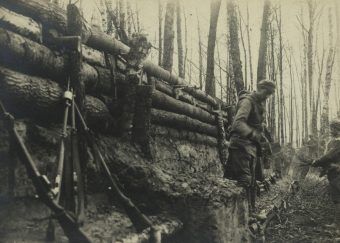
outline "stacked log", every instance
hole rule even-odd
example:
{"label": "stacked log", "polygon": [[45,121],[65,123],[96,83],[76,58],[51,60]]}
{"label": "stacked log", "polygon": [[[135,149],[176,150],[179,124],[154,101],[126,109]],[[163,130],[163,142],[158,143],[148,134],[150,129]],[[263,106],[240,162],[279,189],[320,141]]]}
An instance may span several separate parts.
{"label": "stacked log", "polygon": [[217,137],[218,135],[217,127],[212,125],[207,124],[191,118],[185,115],[178,114],[161,110],[156,109],[152,109],[151,112],[151,121],[155,124],[172,127],[173,128],[191,131],[208,135],[213,137]]}
{"label": "stacked log", "polygon": [[[3,100],[9,112],[13,113],[17,117],[33,117],[45,122],[61,122],[63,111],[63,99],[62,99],[64,91],[57,83],[49,79],[23,74],[0,66],[0,99]],[[89,121],[89,126],[98,131],[109,127],[113,125],[111,116],[105,104],[95,97],[90,96],[86,96],[86,103],[87,117]]]}
{"label": "stacked log", "polygon": [[[66,12],[57,6],[46,1],[38,0],[0,0],[0,4],[17,13],[4,9],[5,13],[23,19],[23,23],[14,23],[7,25],[11,31],[0,28],[0,49],[4,50],[0,55],[0,64],[30,75],[38,75],[44,78],[53,80],[61,84],[65,84],[65,68],[69,62],[61,54],[51,50],[65,45],[65,39],[63,35],[67,34]],[[149,75],[165,81],[155,81],[156,90],[152,93],[152,103],[153,111],[150,115],[155,123],[203,134],[218,138],[216,127],[216,114],[212,112],[219,106],[221,102],[193,87],[188,87],[185,81],[181,78],[148,61],[143,61],[143,70]],[[99,97],[112,95],[114,89],[110,70],[106,66],[103,52],[115,55],[124,55],[129,53],[130,48],[112,37],[102,32],[96,27],[90,26],[82,19],[83,61],[79,77],[85,82],[86,93]],[[40,23],[42,24],[42,30],[43,43],[49,47],[40,44],[36,36],[38,36]],[[116,81],[126,83],[125,76],[116,72]],[[31,22],[34,28],[27,28],[28,30],[22,31],[23,27],[27,25]],[[156,119],[155,114],[161,116]],[[19,15],[23,14],[29,17]],[[108,110],[106,106],[104,110]]]}
{"label": "stacked log", "polygon": [[[14,11],[28,16],[39,22],[40,22],[48,28],[55,29],[62,33],[66,33],[66,14],[64,10],[53,4],[46,1],[36,0],[0,0],[0,4]],[[115,55],[120,54],[128,54],[130,50],[128,46],[99,30],[99,28],[95,26],[89,26],[88,22],[83,21],[83,33],[82,39],[83,43],[95,49]],[[193,87],[188,87],[188,84],[183,79],[147,60],[143,62],[143,67],[146,73],[163,80],[173,85],[179,85],[184,86],[184,90],[196,98],[215,107],[216,107],[219,102],[215,99],[204,92]]]}
{"label": "stacked log", "polygon": [[[65,60],[63,56],[57,54],[45,46],[40,44],[7,30],[0,28],[0,49],[2,50],[0,53],[0,63],[8,67],[14,67],[24,73],[42,76],[56,81],[60,83],[65,82],[66,77],[65,66],[67,66],[67,60]],[[80,74],[84,81],[88,93],[98,94],[99,93],[110,94],[112,87],[110,80],[110,72],[108,69],[98,66],[93,66],[83,62],[81,73]],[[123,79],[122,75],[118,75],[118,81]]]}
{"label": "stacked log", "polygon": [[31,39],[39,43],[43,42],[42,41],[42,26],[31,18],[18,14],[0,6],[0,27],[5,28],[12,31],[24,36],[26,36]]}

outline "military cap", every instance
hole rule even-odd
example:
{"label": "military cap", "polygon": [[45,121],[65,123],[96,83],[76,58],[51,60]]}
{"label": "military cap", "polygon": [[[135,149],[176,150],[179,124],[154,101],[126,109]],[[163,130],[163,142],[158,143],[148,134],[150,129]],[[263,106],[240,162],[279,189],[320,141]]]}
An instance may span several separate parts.
{"label": "military cap", "polygon": [[340,119],[338,118],[334,119],[333,119],[329,122],[329,126],[332,128],[337,129],[335,130],[340,130]]}
{"label": "military cap", "polygon": [[273,81],[269,80],[261,80],[257,85],[258,88],[261,88],[266,89],[272,92],[274,92],[274,91],[276,87],[275,83]]}

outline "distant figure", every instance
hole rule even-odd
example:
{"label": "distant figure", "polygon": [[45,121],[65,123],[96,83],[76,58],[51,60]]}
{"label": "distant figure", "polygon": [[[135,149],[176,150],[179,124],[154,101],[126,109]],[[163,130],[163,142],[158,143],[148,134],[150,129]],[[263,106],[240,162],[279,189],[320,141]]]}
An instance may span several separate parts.
{"label": "distant figure", "polygon": [[295,152],[294,148],[293,148],[291,143],[287,143],[282,149],[283,159],[284,157],[283,161],[282,170],[281,169],[282,177],[288,176],[289,172],[292,162]]}
{"label": "distant figure", "polygon": [[316,157],[312,157],[311,147],[307,145],[306,141],[301,148],[299,148],[295,154],[292,159],[292,168],[293,166],[292,179],[295,181],[299,181],[304,180],[309,171],[311,161]]}
{"label": "distant figure", "polygon": [[275,85],[272,81],[264,80],[258,83],[257,91],[250,93],[246,91],[241,91],[239,95],[239,100],[237,105],[235,117],[231,127],[230,138],[229,156],[227,170],[228,168],[232,171],[226,171],[226,174],[237,180],[240,186],[244,187],[246,190],[250,212],[255,209],[256,184],[255,177],[255,171],[257,156],[261,156],[261,147],[260,142],[263,136],[263,127],[265,108],[264,104],[267,98],[275,92]]}
{"label": "distant figure", "polygon": [[272,146],[272,153],[273,153],[271,158],[272,162],[272,168],[273,172],[279,176],[279,178],[282,178],[282,169],[284,165],[284,160],[285,158],[282,151],[281,152],[281,147],[280,143],[274,143]]}
{"label": "distant figure", "polygon": [[319,158],[313,161],[312,166],[315,167],[323,167],[323,172],[321,176],[326,174],[330,184],[330,190],[332,199],[335,204],[334,223],[329,227],[334,227],[340,234],[340,120],[336,119],[329,122],[331,139],[326,146],[325,154]]}

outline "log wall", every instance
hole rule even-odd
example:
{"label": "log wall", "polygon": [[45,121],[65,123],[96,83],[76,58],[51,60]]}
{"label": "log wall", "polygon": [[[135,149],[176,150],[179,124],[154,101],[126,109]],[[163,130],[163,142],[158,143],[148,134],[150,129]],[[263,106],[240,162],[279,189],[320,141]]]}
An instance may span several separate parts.
{"label": "log wall", "polygon": [[[66,82],[69,63],[65,48],[72,48],[72,39],[65,37],[67,30],[67,16],[64,10],[47,1],[41,0],[0,0],[0,43],[0,69],[4,75],[3,82],[6,87],[9,73],[18,80],[17,84],[33,80],[38,83],[50,83],[54,94],[61,94]],[[91,104],[88,118],[93,121],[94,110],[105,129],[128,130],[133,126],[140,127],[139,122],[132,122],[134,112],[134,102],[130,103],[131,99],[137,99],[136,88],[147,84],[139,75],[139,68],[129,65],[129,55],[130,47],[83,21],[81,39],[83,43],[81,48],[83,61],[79,74],[85,85],[86,98],[87,104]],[[222,126],[228,126],[228,117],[226,105],[220,101],[189,85],[181,78],[146,60],[142,65],[142,69],[149,77],[154,77],[154,89],[150,94],[151,108],[145,116],[150,123],[192,132],[212,137],[224,144],[225,138],[220,133],[221,119],[217,123],[217,114],[222,118]],[[105,57],[105,53],[113,55],[114,65],[109,65]],[[1,98],[10,97],[11,91],[5,88],[1,93]],[[38,101],[37,97],[24,105],[34,107]],[[31,94],[26,94],[16,100],[22,103]],[[48,102],[52,97],[43,97],[44,92],[40,92],[40,98]],[[107,118],[109,122],[103,122],[103,117]],[[145,138],[136,140],[145,142]],[[112,120],[117,120],[114,126]],[[144,136],[149,132],[143,132]],[[202,139],[196,142],[202,143]]]}

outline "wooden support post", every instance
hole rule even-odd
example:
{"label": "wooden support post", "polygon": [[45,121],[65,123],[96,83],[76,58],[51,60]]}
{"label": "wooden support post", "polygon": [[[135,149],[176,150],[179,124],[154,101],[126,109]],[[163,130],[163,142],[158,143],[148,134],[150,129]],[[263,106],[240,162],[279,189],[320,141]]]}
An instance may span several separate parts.
{"label": "wooden support post", "polygon": [[220,161],[224,169],[226,165],[228,157],[228,144],[226,140],[225,129],[224,125],[224,121],[221,110],[219,109],[215,116],[216,117],[216,121],[218,133],[218,146]]}
{"label": "wooden support post", "polygon": [[150,139],[151,115],[152,95],[155,87],[151,84],[149,85],[143,85],[137,86],[136,95],[136,100],[138,101],[135,105],[135,111],[133,121],[133,126],[132,135],[133,141],[140,145],[141,149],[148,158],[152,159]]}
{"label": "wooden support post", "polygon": [[120,88],[118,104],[116,113],[118,118],[117,125],[117,130],[120,135],[124,135],[130,132],[132,127],[134,114],[135,110],[136,94],[136,89],[140,81],[139,74],[134,72],[126,75],[126,81],[118,88]]}
{"label": "wooden support post", "polygon": [[[86,121],[85,91],[85,85],[81,75],[82,65],[82,49],[81,40],[83,23],[81,13],[75,4],[68,4],[67,9],[67,35],[76,37],[76,48],[69,50],[69,69],[67,70],[70,78],[70,83],[75,95],[74,100],[78,107],[85,121]],[[78,116],[78,119],[73,121],[73,132],[71,139],[73,168],[72,172],[77,174],[76,180],[77,192],[76,198],[77,198],[76,210],[77,220],[81,225],[85,219],[85,189],[87,161],[88,162],[86,136],[82,128],[82,124]],[[73,119],[75,119],[76,112],[75,112],[74,103],[72,107]]]}

